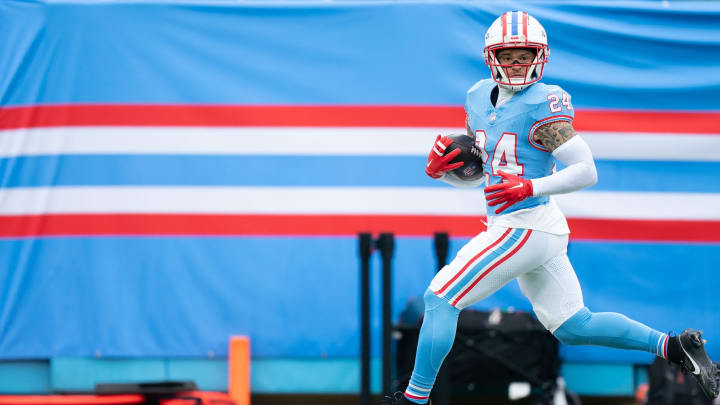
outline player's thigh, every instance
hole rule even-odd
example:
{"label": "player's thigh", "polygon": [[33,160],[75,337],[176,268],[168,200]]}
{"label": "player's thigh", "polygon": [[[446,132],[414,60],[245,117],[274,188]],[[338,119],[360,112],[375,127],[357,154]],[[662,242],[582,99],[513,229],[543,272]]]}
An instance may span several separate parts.
{"label": "player's thigh", "polygon": [[542,324],[549,330],[553,332],[564,322],[584,306],[581,288],[574,270],[566,254],[564,253],[551,259],[534,269],[519,276],[518,282],[522,292],[531,302],[535,313]]}
{"label": "player's thigh", "polygon": [[446,299],[453,305],[461,309],[485,298],[522,273],[538,266],[549,258],[544,233],[530,230],[498,227],[491,227],[486,231],[475,237],[459,251],[455,259],[438,273],[431,283],[430,288],[435,294]]}

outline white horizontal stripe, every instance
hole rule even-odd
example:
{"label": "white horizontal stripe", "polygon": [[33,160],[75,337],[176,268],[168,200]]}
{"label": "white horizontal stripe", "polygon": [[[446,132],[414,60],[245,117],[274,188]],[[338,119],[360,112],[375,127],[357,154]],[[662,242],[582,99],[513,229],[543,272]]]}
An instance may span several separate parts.
{"label": "white horizontal stripe", "polygon": [[690,161],[720,161],[720,135],[664,134],[622,133],[596,132],[581,132],[580,134],[590,146],[596,159],[641,160]]}
{"label": "white horizontal stripe", "polygon": [[289,154],[298,155],[427,155],[438,132],[464,132],[464,129],[374,128],[311,128],[303,127],[277,128],[255,127],[220,128],[214,127],[68,127],[64,128],[35,128],[0,131],[0,157],[25,155],[66,154],[252,154],[275,155]]}
{"label": "white horizontal stripe", "polygon": [[[477,215],[485,213],[483,192],[477,189],[352,187],[78,187],[11,188],[0,189],[0,215],[56,213],[225,213],[248,214],[401,214],[424,215]],[[720,194],[678,193],[580,192],[558,196],[557,201],[568,217],[598,218],[673,219],[697,219],[720,220]]]}
{"label": "white horizontal stripe", "polygon": [[609,192],[589,191],[554,196],[566,216],[578,218],[660,219],[707,219],[720,220],[720,193],[673,193],[651,192]]}
{"label": "white horizontal stripe", "polygon": [[[0,131],[0,158],[27,155],[88,154],[251,154],[274,155],[427,155],[437,134],[463,133],[465,128],[327,128],[205,127],[63,127],[57,128],[28,128]],[[581,132],[597,159],[704,161],[720,161],[720,135],[611,133],[607,132]]]}
{"label": "white horizontal stripe", "polygon": [[429,393],[431,390],[431,388],[421,388],[411,383],[409,383],[408,386],[414,390],[421,393]]}

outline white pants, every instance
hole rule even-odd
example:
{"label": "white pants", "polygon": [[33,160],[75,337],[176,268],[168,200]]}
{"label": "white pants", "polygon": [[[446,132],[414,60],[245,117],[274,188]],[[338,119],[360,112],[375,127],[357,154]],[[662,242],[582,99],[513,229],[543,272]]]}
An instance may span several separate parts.
{"label": "white pants", "polygon": [[430,288],[437,296],[445,298],[454,306],[461,309],[480,301],[495,292],[513,279],[517,278],[523,295],[529,299],[540,322],[552,333],[566,320],[584,306],[581,289],[577,277],[567,256],[568,235],[557,235],[535,230],[492,226],[486,231],[476,236],[461,249],[451,263],[445,266],[432,280]]}

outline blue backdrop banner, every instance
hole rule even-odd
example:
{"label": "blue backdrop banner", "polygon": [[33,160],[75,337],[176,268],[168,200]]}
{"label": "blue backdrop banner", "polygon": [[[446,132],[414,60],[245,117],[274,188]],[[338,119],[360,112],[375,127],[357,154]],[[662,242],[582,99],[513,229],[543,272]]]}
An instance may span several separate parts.
{"label": "blue backdrop banner", "polygon": [[[600,182],[586,191],[556,197],[572,227],[570,254],[591,311],[619,311],[662,331],[703,328],[711,355],[720,358],[720,319],[716,313],[719,276],[712,262],[720,250],[720,3],[708,2],[398,2],[376,1],[299,2],[171,1],[0,1],[0,197],[0,358],[42,358],[56,356],[199,356],[226,353],[230,334],[250,335],[254,357],[356,357],[359,349],[357,232],[396,232],[393,315],[396,320],[409,298],[421,295],[435,274],[431,236],[434,231],[450,231],[453,253],[481,229],[485,200],[480,190],[459,190],[426,177],[423,172],[426,155],[437,133],[464,132],[464,94],[475,82],[490,76],[482,56],[484,32],[502,12],[522,8],[538,19],[548,31],[551,56],[542,82],[563,86],[576,108],[575,127],[593,149]],[[649,361],[645,354],[595,348],[566,348],[565,358],[584,361]],[[531,309],[514,282],[475,307]],[[379,285],[373,280],[374,308],[378,308]],[[371,322],[377,335],[380,323],[377,312]]]}

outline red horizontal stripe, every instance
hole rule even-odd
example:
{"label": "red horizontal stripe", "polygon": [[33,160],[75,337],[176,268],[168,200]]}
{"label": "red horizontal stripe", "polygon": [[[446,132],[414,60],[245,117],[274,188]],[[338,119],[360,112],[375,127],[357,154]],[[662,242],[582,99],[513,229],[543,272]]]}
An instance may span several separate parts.
{"label": "red horizontal stripe", "polygon": [[574,128],[580,131],[636,132],[663,133],[716,134],[720,134],[720,112],[686,112],[664,111],[617,111],[595,110],[581,110],[576,112],[573,122]]}
{"label": "red horizontal stripe", "polygon": [[92,395],[0,395],[0,405],[113,405],[136,404],[142,404],[147,403],[145,396],[133,394],[124,394],[120,395],[104,395],[100,396]]}
{"label": "red horizontal stripe", "polygon": [[0,216],[0,237],[54,236],[69,235],[288,235],[352,235],[361,232],[391,232],[404,235],[429,235],[436,231],[445,231],[460,235],[473,235],[485,228],[480,217],[407,216],[315,215],[217,215],[173,214],[54,214],[52,215]]}
{"label": "red horizontal stripe", "polygon": [[[40,106],[6,107],[0,108],[0,129],[70,126],[254,126],[349,127],[464,127],[464,109],[459,106],[250,106],[228,105],[44,105]],[[629,111],[581,110],[576,112],[574,125],[577,130],[589,131],[720,134],[720,112]]]}
{"label": "red horizontal stripe", "polygon": [[276,127],[289,126],[314,127],[460,127],[464,126],[464,112],[462,108],[450,106],[244,106],[175,105],[59,105],[53,106],[9,107],[0,109],[0,127],[5,129],[27,127],[82,126],[270,126]]}
{"label": "red horizontal stripe", "polygon": [[403,394],[409,398],[410,398],[418,400],[424,400],[430,397],[428,396],[419,396],[406,392]]}
{"label": "red horizontal stripe", "polygon": [[[476,216],[370,215],[206,215],[184,214],[55,214],[45,215],[0,216],[0,237],[17,237],[105,235],[191,235],[316,236],[348,236],[363,232],[392,232],[399,236],[428,236],[436,232],[447,232],[453,237],[471,237],[483,230],[482,217]],[[705,242],[720,242],[720,221],[636,220],[612,219],[570,219],[571,238],[585,240],[670,241]]]}

